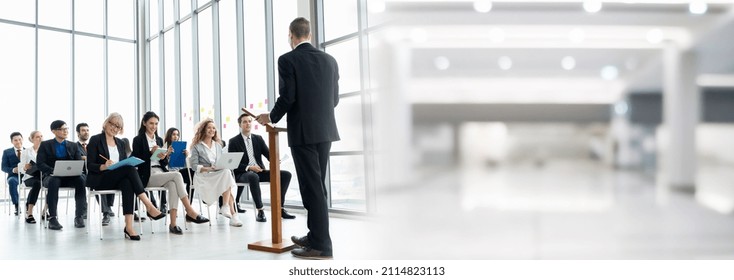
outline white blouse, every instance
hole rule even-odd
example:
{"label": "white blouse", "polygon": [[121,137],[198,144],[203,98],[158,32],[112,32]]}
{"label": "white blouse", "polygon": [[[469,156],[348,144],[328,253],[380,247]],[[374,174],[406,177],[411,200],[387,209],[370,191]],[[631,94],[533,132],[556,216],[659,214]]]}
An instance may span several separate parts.
{"label": "white blouse", "polygon": [[[146,140],[147,138],[149,148],[157,145],[155,137],[153,139],[149,138],[148,137],[146,133]],[[151,167],[154,166],[161,166],[160,161],[156,156],[155,159],[151,158]]]}
{"label": "white blouse", "polygon": [[25,173],[25,168],[24,170],[25,165],[30,163],[30,161],[32,161],[36,162],[37,157],[37,153],[32,147],[27,149],[23,149],[21,152],[21,159],[18,165],[18,169],[23,175],[24,173],[23,180],[24,182],[28,179],[34,177],[30,175]]}
{"label": "white blouse", "polygon": [[110,157],[108,158],[114,162],[118,162],[121,160],[119,152],[116,146],[108,146],[109,152]]}

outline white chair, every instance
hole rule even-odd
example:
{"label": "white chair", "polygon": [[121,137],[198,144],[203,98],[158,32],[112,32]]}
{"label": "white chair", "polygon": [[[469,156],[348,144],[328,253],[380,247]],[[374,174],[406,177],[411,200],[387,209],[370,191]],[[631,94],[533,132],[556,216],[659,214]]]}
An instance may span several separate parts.
{"label": "white chair", "polygon": [[[27,198],[27,191],[33,188],[28,186],[25,183],[25,181],[21,180],[21,175],[19,172],[18,177],[19,183],[18,187],[19,203],[19,215],[17,216],[22,217],[21,213],[26,212],[27,206],[26,208]],[[21,163],[18,164],[18,168],[20,171],[23,167]],[[39,216],[37,217],[40,217],[40,212],[39,210]],[[26,215],[28,214],[27,212]]]}
{"label": "white chair", "polygon": [[4,187],[3,194],[3,199],[5,204],[7,204],[7,207],[5,207],[9,216],[11,212],[11,206],[12,202],[10,201],[9,194],[9,186],[7,180],[7,173],[3,172],[4,174],[3,189]]}
{"label": "white chair", "polygon": [[[47,228],[47,217],[45,217],[48,205],[45,201],[44,196],[47,196],[48,188],[44,186],[43,173],[39,172],[41,188],[38,199],[43,205],[40,210],[41,221],[39,225]],[[58,188],[60,193],[63,189],[67,189],[66,204],[66,214],[68,214],[68,208],[69,206],[68,199],[71,198],[71,193],[75,191],[75,187],[65,187],[63,186]],[[59,195],[59,199],[61,198]]]}
{"label": "white chair", "polygon": [[[162,194],[163,192],[168,190],[168,189],[162,186],[158,186],[160,187],[146,187],[145,190],[146,193],[151,192],[157,192],[158,194],[158,201],[162,203]],[[152,235],[154,233],[154,229],[153,225],[154,221],[153,219],[150,219],[150,223],[151,231]],[[143,217],[141,212],[140,212],[143,207],[138,207],[138,216]],[[166,222],[169,218],[167,214],[164,220],[164,224],[168,224]],[[139,205],[143,203],[138,199],[138,201]],[[141,228],[141,233],[142,231],[142,226]]]}
{"label": "white chair", "polygon": [[[194,193],[195,187],[195,183],[194,185],[193,177],[191,173],[191,169],[189,168],[189,164],[188,160],[186,161],[187,167],[187,172],[189,177],[190,187],[190,191]],[[211,227],[211,218],[210,207],[213,205],[211,201],[210,204],[206,206],[207,210],[207,215],[210,219],[209,224]],[[202,213],[202,201],[200,197],[199,196],[198,201],[200,209],[199,212]],[[188,230],[188,221],[183,224],[185,225],[185,229]],[[190,202],[193,202],[193,197],[188,197],[190,198]],[[215,218],[218,219],[218,216]]]}
{"label": "white chair", "polygon": [[[241,186],[246,187],[243,189],[243,193],[247,195],[246,197],[250,197],[249,187],[249,183],[237,182],[237,187]],[[260,188],[269,190],[270,188],[270,182],[260,182]],[[257,216],[257,209],[255,204],[253,200],[252,206],[254,215]],[[235,203],[240,203],[240,200]],[[281,202],[281,204],[283,203],[285,202]],[[265,206],[262,207],[265,208]]]}
{"label": "white chair", "polygon": [[[91,207],[92,204],[93,206],[92,197],[95,197],[98,201],[102,202],[101,196],[109,194],[115,194],[119,197],[123,196],[120,190],[94,190],[90,188],[87,188],[87,193],[88,221],[92,221],[91,217],[93,216],[91,211],[89,211]],[[98,220],[100,236],[100,240],[103,240],[103,227],[102,223],[103,215],[101,204],[99,210]],[[87,227],[87,235],[91,226],[91,222]],[[118,213],[122,213],[120,211],[120,203],[118,203]],[[94,205],[98,205],[95,202]]]}

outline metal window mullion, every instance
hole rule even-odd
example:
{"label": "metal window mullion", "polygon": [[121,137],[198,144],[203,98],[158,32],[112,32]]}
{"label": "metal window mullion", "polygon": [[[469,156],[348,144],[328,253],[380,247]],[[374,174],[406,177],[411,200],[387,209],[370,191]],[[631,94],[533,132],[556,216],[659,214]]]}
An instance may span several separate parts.
{"label": "metal window mullion", "polygon": [[[182,102],[181,95],[182,86],[181,81],[181,61],[180,46],[181,48],[180,22],[177,21],[176,25],[175,25],[173,30],[174,34],[174,69],[171,69],[174,71],[175,83],[175,98],[174,103],[175,107],[173,109],[176,115],[175,126],[181,128],[182,122],[181,106]],[[174,3],[174,17],[176,18],[180,17],[180,1],[176,0]],[[163,21],[161,18],[160,24],[163,25]]]}
{"label": "metal window mullion", "polygon": [[[152,102],[153,98],[151,88],[151,54],[150,45],[151,41],[146,40],[139,40],[144,44],[145,58],[145,67],[146,71],[145,73],[146,77],[145,84],[145,97],[148,109],[154,110],[156,108],[152,108]],[[149,14],[150,0],[145,0],[142,11],[144,24],[143,23],[144,33],[144,38],[150,38],[150,18]],[[138,12],[142,12],[139,9]]]}
{"label": "metal window mullion", "polygon": [[[199,52],[198,43],[199,39],[198,32],[198,9],[192,16],[192,68],[193,74],[192,78],[193,82],[193,89],[192,87],[193,95],[193,118],[194,122],[200,121],[200,109],[199,111],[200,103],[200,93],[199,70]],[[192,0],[192,5],[196,5],[196,0]]]}
{"label": "metal window mullion", "polygon": [[265,42],[266,46],[266,57],[267,85],[268,107],[269,111],[272,110],[275,103],[276,95],[275,88],[276,90],[276,82],[275,77],[276,75],[274,47],[273,24],[273,0],[265,0],[265,32],[266,38]]}
{"label": "metal window mullion", "polygon": [[213,67],[213,86],[215,119],[215,123],[220,126],[219,131],[223,131],[224,125],[222,121],[221,98],[221,83],[220,46],[219,31],[220,33],[219,24],[219,2],[213,1],[211,5],[212,7],[212,33]]}
{"label": "metal window mullion", "polygon": [[[236,29],[237,35],[237,50],[238,80],[238,102],[239,108],[246,107],[247,98],[246,97],[246,81],[245,56],[244,33],[244,7],[243,0],[236,0],[236,20],[237,24]],[[239,109],[238,114],[239,116]]]}
{"label": "metal window mullion", "polygon": [[369,56],[369,40],[366,30],[368,26],[368,9],[366,0],[358,0],[358,30],[360,69],[360,73],[362,116],[363,144],[364,155],[365,189],[366,209],[367,213],[376,211],[376,193],[374,167],[374,148],[372,128],[372,114],[371,93]]}
{"label": "metal window mullion", "polygon": [[[72,0],[71,3],[71,37],[71,46],[70,53],[71,57],[70,66],[70,74],[71,78],[70,83],[70,111],[71,115],[70,120],[70,124],[75,124],[75,61],[75,37],[74,33],[75,27],[75,0]],[[74,139],[76,130],[71,130],[71,139]]]}
{"label": "metal window mullion", "polygon": [[108,59],[108,6],[108,0],[105,0],[103,4],[104,5],[103,20],[103,34],[105,38],[103,40],[103,73],[104,95],[104,114],[105,116],[109,115],[109,91],[108,68],[109,64]]}
{"label": "metal window mullion", "polygon": [[140,69],[141,64],[140,60],[145,58],[145,54],[141,55],[140,49],[140,45],[141,41],[145,43],[145,40],[141,40],[141,36],[140,27],[138,13],[139,15],[139,1],[135,1],[134,4],[133,14],[134,20],[134,38],[136,38],[135,47],[135,63],[134,67],[135,71],[134,75],[135,79],[134,81],[135,89],[135,98],[134,98],[136,106],[135,107],[135,116],[141,116],[141,109],[146,110],[146,108],[150,108],[150,103],[148,98],[144,99],[147,101],[143,104],[142,105],[146,107],[141,108],[141,97],[140,94],[145,94],[145,91],[141,91],[140,80],[140,74],[145,72]]}
{"label": "metal window mullion", "polygon": [[37,28],[38,24],[38,0],[36,0],[35,3],[35,44],[35,74],[34,72],[35,78],[35,107],[34,111],[35,117],[35,128],[37,131],[39,127],[38,123],[39,123],[38,119],[39,105],[38,99],[39,95],[38,87],[39,83],[39,75],[38,71],[39,65],[38,61],[39,57],[39,46],[38,42],[39,38],[39,29]]}

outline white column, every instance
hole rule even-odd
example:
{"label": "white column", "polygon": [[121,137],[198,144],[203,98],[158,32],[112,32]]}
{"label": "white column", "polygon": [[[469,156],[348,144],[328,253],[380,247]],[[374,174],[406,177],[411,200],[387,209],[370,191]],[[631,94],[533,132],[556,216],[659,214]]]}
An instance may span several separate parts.
{"label": "white column", "polygon": [[673,43],[663,48],[663,118],[664,144],[660,165],[664,181],[672,188],[694,190],[696,178],[696,150],[695,146],[696,128],[699,118],[700,94],[696,82],[696,55],[690,51],[683,51]]}

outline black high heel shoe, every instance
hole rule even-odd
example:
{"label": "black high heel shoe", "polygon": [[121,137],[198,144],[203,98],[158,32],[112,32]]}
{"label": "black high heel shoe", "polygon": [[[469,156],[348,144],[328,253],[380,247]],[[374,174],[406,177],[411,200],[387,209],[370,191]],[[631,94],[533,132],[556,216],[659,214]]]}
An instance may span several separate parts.
{"label": "black high heel shoe", "polygon": [[186,219],[187,222],[192,222],[198,224],[205,223],[209,222],[209,219],[206,218],[201,215],[197,215],[196,219],[189,217],[187,213],[185,220]]}
{"label": "black high heel shoe", "polygon": [[165,217],[166,215],[166,213],[162,212],[158,215],[154,217],[155,216],[153,216],[148,212],[146,212],[146,215],[153,220],[158,220]]}
{"label": "black high heel shoe", "polygon": [[130,235],[124,228],[124,233],[125,237],[130,239],[131,240],[136,241],[140,241],[141,239],[140,235]]}

